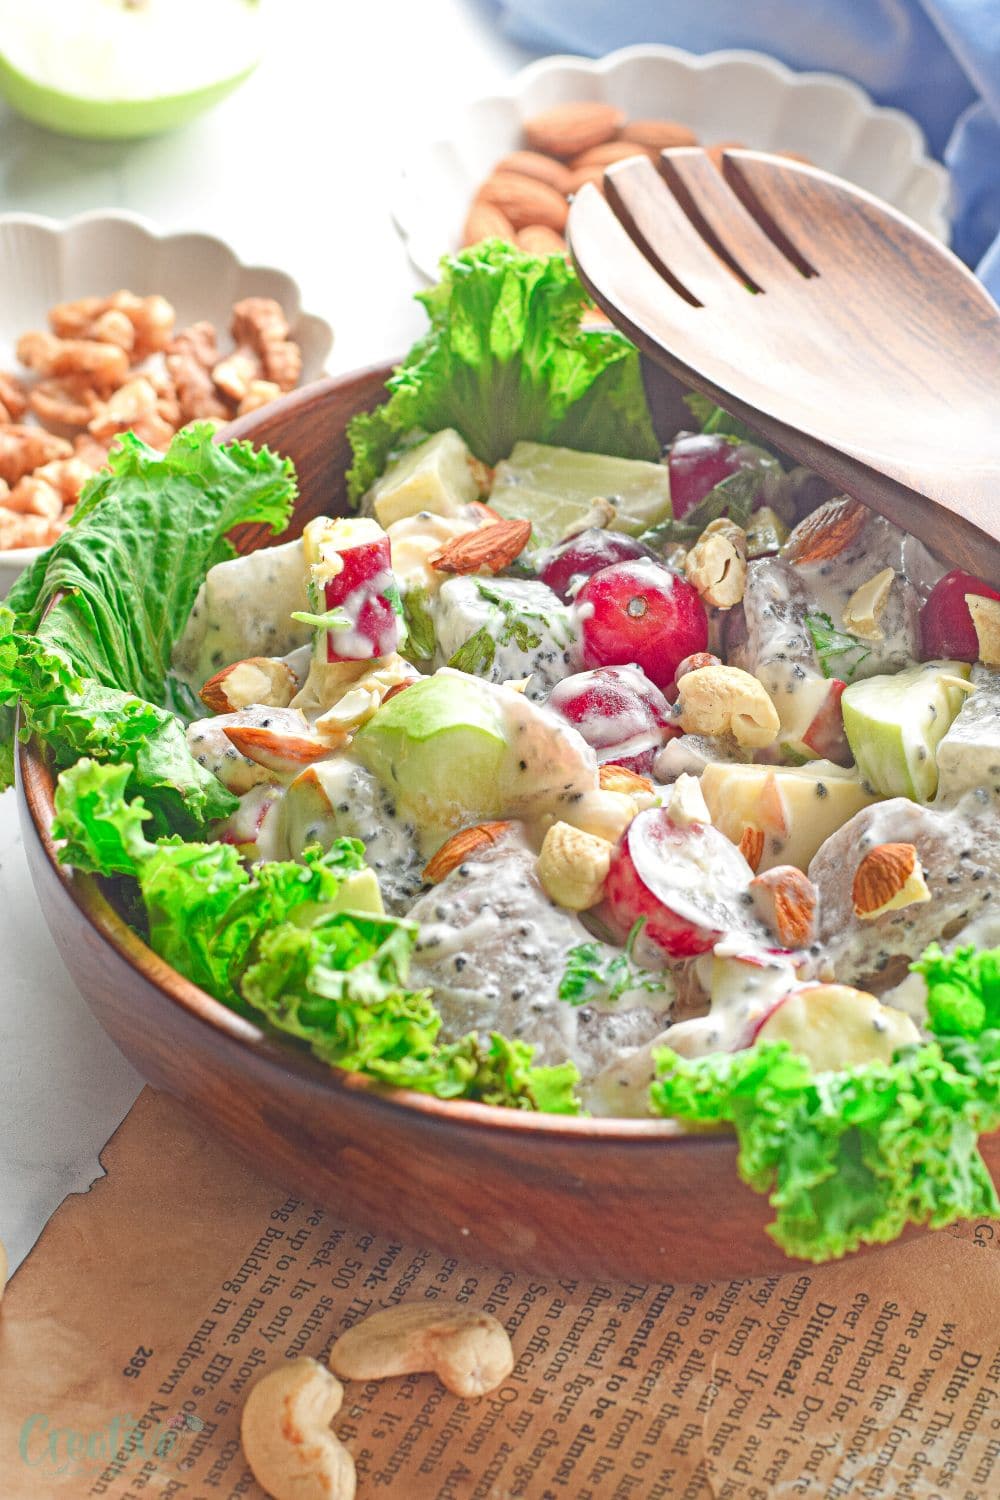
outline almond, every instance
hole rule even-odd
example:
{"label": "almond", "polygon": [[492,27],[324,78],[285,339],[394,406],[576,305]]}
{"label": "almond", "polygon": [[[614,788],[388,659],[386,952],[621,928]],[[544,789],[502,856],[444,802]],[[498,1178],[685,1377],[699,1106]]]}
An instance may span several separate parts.
{"label": "almond", "polygon": [[623,140],[605,142],[582,153],[571,161],[570,166],[575,172],[588,167],[598,166],[605,167],[620,161],[644,156],[655,157],[654,153],[636,143]]}
{"label": "almond", "polygon": [[817,889],[804,873],[794,866],[776,866],[751,880],[750,890],[756,910],[784,948],[794,949],[806,948],[813,939],[817,904]]}
{"label": "almond", "polygon": [[706,148],[706,153],[713,164],[718,170],[722,171],[722,159],[725,152],[731,149],[745,149],[745,142],[731,140],[716,143]]}
{"label": "almond", "polygon": [[618,764],[604,764],[599,767],[598,777],[601,790],[622,793],[632,796],[641,796],[645,798],[655,798],[656,790],[652,780]]}
{"label": "almond", "polygon": [[281,733],[264,726],[224,726],[224,734],[241,754],[270,770],[280,774],[298,770],[305,764],[329,755],[330,747],[318,739],[287,733]]}
{"label": "almond", "polygon": [[[488,505],[479,501],[473,501],[468,504],[467,508],[479,524],[500,522],[503,518]],[[472,462],[479,463],[478,459]],[[489,469],[491,476],[493,471]]]}
{"label": "almond", "polygon": [[840,496],[826,502],[798,523],[781,549],[781,557],[798,564],[826,561],[838,557],[857,540],[871,515],[870,509],[848,496]]}
{"label": "almond", "polygon": [[622,128],[619,134],[621,140],[638,144],[656,152],[666,149],[695,146],[699,144],[696,134],[688,127],[678,122],[655,119],[632,120]]}
{"label": "almond", "polygon": [[453,835],[442,845],[428,862],[423,873],[424,880],[433,884],[438,883],[479,849],[495,844],[512,825],[506,821],[497,821],[482,824],[461,830]]}
{"label": "almond", "polygon": [[570,190],[571,196],[577,193],[585,186],[589,184],[595,186],[603,195],[605,191],[604,184],[604,177],[606,169],[604,166],[595,165],[580,168],[574,171],[572,175]]}
{"label": "almond", "polygon": [[675,682],[688,673],[705,667],[722,665],[721,659],[712,653],[706,652],[694,653],[683,659],[678,665],[675,672]]}
{"label": "almond", "polygon": [[499,208],[515,229],[539,224],[561,233],[567,221],[568,207],[564,196],[546,184],[529,177],[507,171],[495,173],[482,184],[477,195],[478,201]]}
{"label": "almond", "polygon": [[543,225],[530,225],[517,232],[516,243],[519,248],[530,254],[544,256],[558,255],[565,256],[567,252],[566,240],[555,231]]}
{"label": "almond", "polygon": [[914,845],[906,843],[887,843],[876,847],[867,853],[855,872],[852,889],[852,898],[855,915],[862,920],[873,920],[885,913],[930,900],[930,896],[917,850]]}
{"label": "almond", "polygon": [[538,180],[548,185],[564,196],[566,195],[571,174],[566,165],[553,157],[539,152],[524,150],[510,153],[495,164],[494,172],[512,172]]}
{"label": "almond", "polygon": [[528,146],[535,150],[563,159],[569,159],[592,147],[614,138],[625,122],[625,113],[614,106],[600,101],[578,101],[557,105],[524,121],[524,133]]}
{"label": "almond", "polygon": [[482,572],[496,573],[508,566],[523,550],[531,536],[531,522],[524,520],[503,520],[450,539],[441,549],[428,558],[429,565],[437,571],[452,574],[468,574]]}
{"label": "almond", "polygon": [[805,154],[792,150],[780,150],[773,153],[778,156],[798,163],[809,165],[813,165],[812,159]]}
{"label": "almond", "polygon": [[287,663],[277,658],[255,657],[232,664],[208,679],[199,692],[202,702],[216,714],[236,711],[254,704],[278,707],[288,707],[297,689],[297,679]]}
{"label": "almond", "polygon": [[486,239],[499,238],[513,243],[515,234],[514,227],[504,212],[494,204],[477,198],[471,206],[463,228],[462,241],[463,247],[474,245]]}
{"label": "almond", "polygon": [[738,846],[740,852],[744,857],[752,870],[757,871],[763,855],[765,838],[763,830],[747,825],[743,830]]}

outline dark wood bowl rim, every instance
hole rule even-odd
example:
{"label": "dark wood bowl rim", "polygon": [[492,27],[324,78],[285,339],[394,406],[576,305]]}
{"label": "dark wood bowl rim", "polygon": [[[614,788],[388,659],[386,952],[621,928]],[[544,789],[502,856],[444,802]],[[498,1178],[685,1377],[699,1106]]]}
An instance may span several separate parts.
{"label": "dark wood bowl rim", "polygon": [[[428,1124],[519,1137],[534,1133],[572,1145],[624,1143],[659,1148],[672,1142],[705,1150],[732,1149],[731,1138],[717,1133],[689,1134],[674,1120],[598,1118],[552,1115],[461,1100],[444,1100],[415,1091],[382,1087],[363,1075],[323,1064],[291,1045],[279,1042],[175,971],[132,930],[105,896],[97,879],[62,865],[52,836],[54,778],[40,742],[34,737],[17,745],[18,788],[52,870],[87,923],[133,969],[200,1025],[206,1025],[253,1052],[270,1067],[336,1093],[366,1093],[378,1108],[404,1114],[418,1113]],[[379,365],[314,382],[270,405],[270,417],[280,407],[284,412],[329,390],[379,372],[387,376],[392,367]],[[254,439],[254,413],[220,430],[220,440]]]}

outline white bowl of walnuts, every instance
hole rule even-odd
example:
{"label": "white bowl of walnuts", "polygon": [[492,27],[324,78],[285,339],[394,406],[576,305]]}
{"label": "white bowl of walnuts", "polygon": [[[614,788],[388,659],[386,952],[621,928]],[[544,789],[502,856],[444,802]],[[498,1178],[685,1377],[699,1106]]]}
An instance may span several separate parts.
{"label": "white bowl of walnuts", "polygon": [[0,558],[0,600],[17,576],[67,525],[83,484],[103,466],[118,433],[131,429],[152,446],[162,450],[185,422],[205,418],[227,422],[322,374],[333,339],[328,323],[302,311],[297,283],[281,270],[244,265],[225,242],[203,234],[163,234],[135,215],[108,212],[84,215],[64,223],[24,214],[0,216]]}

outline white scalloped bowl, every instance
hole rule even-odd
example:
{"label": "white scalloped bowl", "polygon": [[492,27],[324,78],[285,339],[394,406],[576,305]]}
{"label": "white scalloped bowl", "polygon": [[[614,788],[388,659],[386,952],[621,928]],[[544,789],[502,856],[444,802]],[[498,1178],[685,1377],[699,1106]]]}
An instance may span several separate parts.
{"label": "white scalloped bowl", "polygon": [[797,151],[823,168],[877,195],[947,242],[949,178],[944,166],[928,157],[920,126],[901,111],[877,106],[860,87],[837,75],[817,72],[797,73],[765,54],[731,49],[698,56],[670,46],[639,45],[624,48],[597,60],[565,55],[543,58],[517,73],[507,92],[457,109],[452,137],[420,147],[404,166],[392,204],[392,214],[415,268],[433,281],[440,256],[460,247],[462,226],[474,191],[500,157],[521,145],[521,121],[557,103],[586,98],[612,102],[633,118],[669,118],[689,125],[706,144],[735,139],[752,148]]}
{"label": "white scalloped bowl", "polygon": [[[303,355],[302,384],[322,376],[333,341],[333,331],[326,321],[302,310],[299,287],[292,277],[279,269],[244,264],[226,242],[202,233],[161,233],[150,221],[126,212],[93,212],[61,222],[30,214],[0,215],[0,370],[18,370],[15,352],[16,340],[27,330],[47,327],[47,312],[55,303],[91,294],[102,295],[124,287],[141,295],[159,292],[175,306],[179,328],[202,318],[213,322],[224,336],[234,302],[249,295],[269,296],[281,303]],[[38,555],[40,548],[0,550],[0,601],[16,578]]]}

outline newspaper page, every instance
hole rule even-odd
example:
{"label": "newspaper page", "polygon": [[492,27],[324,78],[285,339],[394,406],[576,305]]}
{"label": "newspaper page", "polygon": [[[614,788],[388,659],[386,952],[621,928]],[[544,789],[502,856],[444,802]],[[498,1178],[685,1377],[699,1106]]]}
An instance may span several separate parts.
{"label": "newspaper page", "polygon": [[491,1311],[510,1331],[517,1364],[500,1389],[476,1402],[453,1397],[431,1373],[348,1386],[334,1429],[355,1456],[359,1500],[386,1494],[405,1500],[737,1500],[793,1497],[996,1500],[1000,1485],[1000,1224],[981,1223],[913,1240],[862,1259],[760,1279],[689,1285],[600,1282],[519,1274],[493,1267],[379,1235],[266,1182],[222,1148],[172,1100],[147,1089],[104,1153],[105,1179],[62,1206],[8,1289],[0,1313],[0,1495],[5,1500],[150,1500],[254,1500],[263,1495],[242,1457],[238,1419],[247,1391],[264,1372],[303,1354],[322,1360],[339,1334],[371,1311],[406,1300],[441,1299]]}

